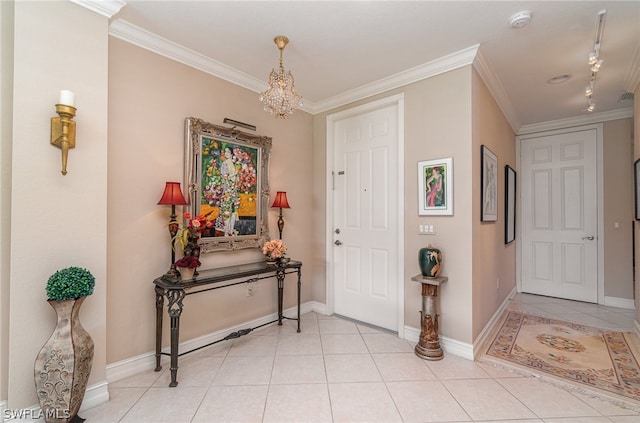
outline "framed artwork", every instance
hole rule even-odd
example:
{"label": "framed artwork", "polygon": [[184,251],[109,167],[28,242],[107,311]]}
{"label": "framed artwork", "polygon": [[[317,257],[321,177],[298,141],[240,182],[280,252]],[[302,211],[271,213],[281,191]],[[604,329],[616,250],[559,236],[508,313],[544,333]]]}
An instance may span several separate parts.
{"label": "framed artwork", "polygon": [[634,181],[635,191],[634,189],[635,195],[635,220],[640,220],[640,158],[634,162]]}
{"label": "framed artwork", "polygon": [[452,158],[423,161],[418,162],[418,175],[419,215],[453,215],[453,171]]}
{"label": "framed artwork", "polygon": [[498,163],[496,155],[483,144],[481,147],[481,220],[486,222],[497,221],[498,207],[498,170]]}
{"label": "framed artwork", "polygon": [[185,158],[185,187],[189,187],[187,193],[189,205],[184,208],[194,216],[205,215],[212,227],[204,231],[199,241],[201,252],[210,252],[218,250],[234,250],[243,248],[260,247],[268,238],[267,215],[269,196],[268,170],[272,138],[245,133],[233,129],[217,126],[191,117],[186,119]]}
{"label": "framed artwork", "polygon": [[516,178],[517,176],[515,170],[506,164],[505,169],[505,244],[509,244],[515,240],[516,220]]}

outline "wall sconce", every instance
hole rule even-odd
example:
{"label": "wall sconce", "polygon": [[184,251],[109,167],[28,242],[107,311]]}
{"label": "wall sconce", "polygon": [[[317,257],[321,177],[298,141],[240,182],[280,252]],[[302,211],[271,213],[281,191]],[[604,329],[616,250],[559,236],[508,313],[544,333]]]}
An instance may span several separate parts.
{"label": "wall sconce", "polygon": [[76,123],[72,120],[76,113],[76,109],[74,106],[74,93],[67,90],[61,90],[59,104],[56,104],[56,112],[60,117],[51,117],[51,143],[62,150],[62,175],[67,175],[67,166],[68,150],[75,147],[76,135]]}
{"label": "wall sconce", "polygon": [[168,275],[177,277],[178,273],[175,267],[175,240],[179,227],[175,210],[175,205],[186,205],[188,204],[182,193],[179,182],[166,182],[165,188],[161,198],[157,204],[160,205],[171,205],[172,209],[172,212],[168,226],[171,237],[171,264],[170,269],[167,273]]}
{"label": "wall sconce", "polygon": [[279,238],[282,239],[282,234],[284,226],[284,222],[282,212],[282,208],[290,208],[287,199],[286,192],[278,191],[275,198],[273,205],[272,203],[272,208],[279,208],[280,212],[278,222],[279,234]]}

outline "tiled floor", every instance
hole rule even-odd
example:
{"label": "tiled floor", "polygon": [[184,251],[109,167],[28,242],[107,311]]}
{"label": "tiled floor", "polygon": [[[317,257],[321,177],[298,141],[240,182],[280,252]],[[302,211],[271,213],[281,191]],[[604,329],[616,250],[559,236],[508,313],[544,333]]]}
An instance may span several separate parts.
{"label": "tiled floor", "polygon": [[[179,387],[169,388],[168,363],[160,373],[151,371],[109,384],[111,399],[108,403],[80,413],[89,423],[124,422],[172,422],[444,422],[593,422],[640,423],[640,414],[599,399],[567,391],[550,384],[448,354],[440,361],[424,361],[413,354],[413,345],[389,333],[336,317],[309,313],[302,316],[302,333],[295,334],[295,322],[287,321],[283,327],[271,326],[233,341],[228,341],[182,357],[178,374]],[[633,327],[633,311],[518,294],[509,308],[628,331]]]}

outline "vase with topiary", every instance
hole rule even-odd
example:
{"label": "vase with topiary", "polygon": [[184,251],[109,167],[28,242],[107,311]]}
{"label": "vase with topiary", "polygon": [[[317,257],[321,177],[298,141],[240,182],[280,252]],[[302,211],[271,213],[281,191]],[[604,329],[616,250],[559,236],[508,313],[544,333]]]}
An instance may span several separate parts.
{"label": "vase with topiary", "polygon": [[86,297],[92,294],[95,284],[95,277],[88,270],[78,267],[69,267],[55,272],[48,280],[46,287],[48,302],[57,313],[57,323],[55,329],[38,354],[34,367],[34,375],[37,395],[44,418],[47,423],[84,422],[77,414],[83,399],[91,369],[94,352],[94,344],[91,337],[82,326],[78,317],[80,308]]}

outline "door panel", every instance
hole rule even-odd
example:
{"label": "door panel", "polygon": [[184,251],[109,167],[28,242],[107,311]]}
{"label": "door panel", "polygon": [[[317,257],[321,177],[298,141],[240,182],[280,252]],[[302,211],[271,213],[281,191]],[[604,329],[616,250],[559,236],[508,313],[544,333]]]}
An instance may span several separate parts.
{"label": "door panel", "polygon": [[333,211],[334,235],[333,258],[333,284],[334,312],[355,319],[393,330],[398,330],[398,229],[398,114],[398,106],[394,104],[361,114],[335,121],[333,128],[333,164],[334,172]]}
{"label": "door panel", "polygon": [[597,302],[597,265],[598,259],[597,236],[597,136],[595,129],[523,139],[521,143],[522,205],[522,292],[593,302]]}

